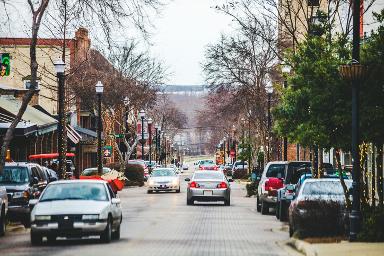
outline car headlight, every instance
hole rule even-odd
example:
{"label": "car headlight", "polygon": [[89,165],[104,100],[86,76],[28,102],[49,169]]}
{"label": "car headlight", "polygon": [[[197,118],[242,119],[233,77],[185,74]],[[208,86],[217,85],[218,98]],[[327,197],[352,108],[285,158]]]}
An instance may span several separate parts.
{"label": "car headlight", "polygon": [[151,186],[155,184],[154,180],[150,180],[147,182],[149,183],[147,184]]}
{"label": "car headlight", "polygon": [[87,214],[82,216],[82,220],[97,220],[99,219],[99,215],[97,214]]}
{"label": "car headlight", "polygon": [[36,215],[35,218],[36,221],[47,221],[51,220],[51,216],[49,215]]}

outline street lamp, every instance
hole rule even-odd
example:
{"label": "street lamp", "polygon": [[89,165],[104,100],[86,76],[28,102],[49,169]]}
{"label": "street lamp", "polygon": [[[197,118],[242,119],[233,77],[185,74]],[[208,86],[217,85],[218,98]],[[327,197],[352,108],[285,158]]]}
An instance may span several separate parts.
{"label": "street lamp", "polygon": [[242,118],[241,119],[242,135],[242,153],[243,157],[242,162],[242,169],[244,174],[244,164],[245,158],[244,160],[245,152],[244,150],[245,146],[245,127],[244,129],[245,123],[246,121],[244,117]]}
{"label": "street lamp", "polygon": [[58,89],[57,93],[58,93],[57,97],[58,101],[58,141],[57,143],[58,147],[58,155],[59,153],[58,159],[59,163],[58,170],[60,178],[64,179],[66,175],[66,156],[67,142],[65,118],[65,114],[64,112],[65,108],[64,104],[65,98],[65,68],[66,64],[64,63],[62,59],[58,59],[54,64],[55,69],[58,80]]}
{"label": "street lamp", "polygon": [[143,109],[139,111],[139,116],[141,119],[141,139],[139,141],[141,144],[141,150],[142,156],[141,154],[141,159],[144,160],[144,145],[146,141],[144,137],[144,122],[145,116],[146,114],[144,110]]}
{"label": "street lamp", "polygon": [[152,155],[151,157],[152,151],[152,120],[153,122],[152,118],[148,118],[147,121],[148,125],[148,129],[149,137],[148,136],[149,142],[149,159],[148,159],[151,165]]}
{"label": "street lamp", "polygon": [[[286,89],[288,85],[287,79],[286,76],[290,74],[291,70],[291,66],[287,65],[283,65],[282,70],[283,75],[284,73],[284,81],[283,85],[284,89]],[[288,156],[288,152],[287,147],[288,149],[288,143],[287,138],[285,135],[283,138],[283,161],[287,161]]]}
{"label": "street lamp", "polygon": [[224,137],[223,140],[223,150],[224,154],[223,155],[223,161],[225,166],[226,162],[226,137]]}
{"label": "street lamp", "polygon": [[101,109],[102,111],[101,101],[104,87],[100,80],[98,81],[95,87],[96,93],[98,100],[98,113],[97,132],[97,139],[98,143],[97,150],[97,161],[98,175],[102,175],[103,164],[102,163],[102,139],[101,135],[102,129],[102,116]]}
{"label": "street lamp", "polygon": [[[125,118],[124,123],[124,139],[126,139],[126,135],[127,136],[129,132],[128,125],[129,106],[130,102],[129,98],[127,96],[123,99],[123,103],[125,107],[124,112],[125,110],[124,116],[125,114],[124,120]],[[126,152],[125,154],[125,158],[127,158],[128,152]],[[128,149],[126,150],[128,151]]]}
{"label": "street lamp", "polygon": [[271,99],[273,91],[273,89],[272,82],[269,80],[268,79],[265,87],[268,97],[268,114],[267,127],[268,133],[267,150],[267,162],[269,162],[270,158],[270,149],[271,131],[270,133],[271,127],[271,115],[270,111],[271,105]]}
{"label": "street lamp", "polygon": [[159,143],[158,144],[159,137],[158,139],[159,133],[158,135],[159,130],[159,126],[158,123],[155,123],[155,161],[157,165],[158,163],[158,156],[159,152],[158,149],[158,145]]}

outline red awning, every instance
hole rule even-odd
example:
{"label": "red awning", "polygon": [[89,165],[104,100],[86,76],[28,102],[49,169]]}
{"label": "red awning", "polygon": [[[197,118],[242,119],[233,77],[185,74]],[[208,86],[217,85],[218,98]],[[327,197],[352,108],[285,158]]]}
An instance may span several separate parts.
{"label": "red awning", "polygon": [[[28,156],[29,160],[40,159],[53,159],[58,158],[59,153],[46,153],[48,154],[44,154],[30,155],[29,158]],[[66,156],[69,157],[75,157],[75,154],[73,153],[66,153]]]}

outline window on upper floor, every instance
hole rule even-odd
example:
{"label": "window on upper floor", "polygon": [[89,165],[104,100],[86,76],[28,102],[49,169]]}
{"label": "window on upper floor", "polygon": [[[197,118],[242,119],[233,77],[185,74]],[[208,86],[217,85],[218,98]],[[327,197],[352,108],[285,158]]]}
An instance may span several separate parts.
{"label": "window on upper floor", "polygon": [[[29,90],[31,87],[31,81],[29,80],[24,80],[24,88]],[[36,90],[40,89],[40,81],[38,80],[36,81],[37,85],[37,88],[35,88]]]}
{"label": "window on upper floor", "polygon": [[308,0],[308,6],[320,6],[320,0]]}

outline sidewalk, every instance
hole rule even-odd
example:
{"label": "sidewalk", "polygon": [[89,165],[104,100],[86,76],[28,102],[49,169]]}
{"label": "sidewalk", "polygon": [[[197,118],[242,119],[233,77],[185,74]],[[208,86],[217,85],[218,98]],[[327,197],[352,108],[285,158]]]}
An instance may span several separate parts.
{"label": "sidewalk", "polygon": [[291,246],[295,249],[307,256],[369,256],[380,256],[384,255],[384,243],[350,243],[346,241],[339,243],[328,243],[310,244],[310,243],[295,239],[291,239],[287,244]]}

